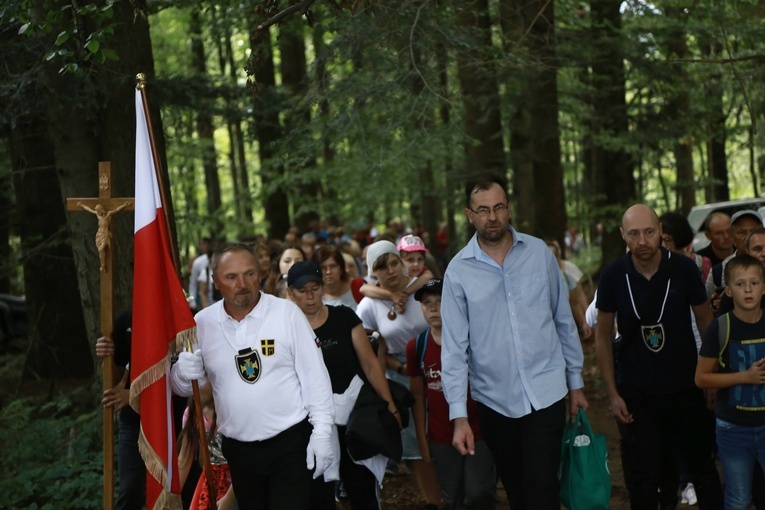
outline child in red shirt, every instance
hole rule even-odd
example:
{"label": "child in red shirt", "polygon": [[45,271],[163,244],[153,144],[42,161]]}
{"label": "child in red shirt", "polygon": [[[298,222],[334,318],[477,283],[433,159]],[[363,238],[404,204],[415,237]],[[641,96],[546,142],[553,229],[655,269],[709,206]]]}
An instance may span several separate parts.
{"label": "child in red shirt", "polygon": [[441,381],[441,318],[440,314],[442,279],[431,279],[415,293],[415,299],[420,302],[424,316],[430,328],[407,344],[407,371],[410,378],[410,390],[416,399],[412,409],[420,452],[423,460],[433,462],[439,482],[441,495],[446,509],[495,509],[496,472],[489,450],[482,438],[478,423],[476,403],[468,396],[468,420],[475,437],[475,454],[463,457],[452,445],[453,425],[449,418],[448,405],[444,396]]}

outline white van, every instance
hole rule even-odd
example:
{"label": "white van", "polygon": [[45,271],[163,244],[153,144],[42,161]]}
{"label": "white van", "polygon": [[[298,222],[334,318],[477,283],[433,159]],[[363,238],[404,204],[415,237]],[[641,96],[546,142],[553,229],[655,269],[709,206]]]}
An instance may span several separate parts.
{"label": "white van", "polygon": [[765,197],[746,199],[714,203],[694,206],[688,214],[688,221],[696,234],[693,243],[694,252],[707,246],[710,243],[705,234],[705,220],[710,213],[717,211],[721,211],[731,215],[740,210],[749,209],[757,211],[761,217],[765,217]]}

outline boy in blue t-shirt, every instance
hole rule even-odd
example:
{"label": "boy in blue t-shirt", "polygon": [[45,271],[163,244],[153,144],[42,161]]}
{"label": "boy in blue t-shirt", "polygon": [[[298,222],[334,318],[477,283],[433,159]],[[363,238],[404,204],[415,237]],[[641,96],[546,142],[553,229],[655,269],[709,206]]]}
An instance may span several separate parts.
{"label": "boy in blue t-shirt", "polygon": [[759,260],[748,255],[738,255],[729,261],[724,270],[726,295],[732,298],[733,310],[712,323],[703,340],[694,380],[701,389],[718,389],[715,407],[717,447],[723,470],[725,509],[748,509],[752,499],[752,477],[755,461],[765,468],[765,321],[760,303],[765,290],[765,269]]}

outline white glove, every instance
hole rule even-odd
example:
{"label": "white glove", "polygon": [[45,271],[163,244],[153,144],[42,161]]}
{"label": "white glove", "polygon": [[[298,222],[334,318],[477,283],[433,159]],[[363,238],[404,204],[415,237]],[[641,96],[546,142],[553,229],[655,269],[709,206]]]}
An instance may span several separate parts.
{"label": "white glove", "polygon": [[327,434],[318,433],[314,430],[310,437],[307,449],[306,463],[309,470],[315,469],[312,477],[315,479],[323,475],[326,470],[330,467],[334,459],[334,455],[332,449],[331,436]]}
{"label": "white glove", "polygon": [[202,350],[197,350],[193,353],[184,351],[180,352],[177,362],[175,364],[177,376],[180,381],[188,383],[194,380],[200,380],[198,385],[203,386],[206,382],[204,365],[202,359]]}

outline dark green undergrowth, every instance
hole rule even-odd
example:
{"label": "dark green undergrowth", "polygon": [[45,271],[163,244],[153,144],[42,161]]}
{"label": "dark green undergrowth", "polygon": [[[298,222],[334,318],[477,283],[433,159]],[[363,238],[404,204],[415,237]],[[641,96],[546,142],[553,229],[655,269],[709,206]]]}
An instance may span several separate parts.
{"label": "dark green undergrowth", "polygon": [[17,399],[9,402],[0,411],[0,470],[0,507],[19,510],[36,509],[66,510],[71,509],[83,510],[100,508],[102,504],[102,461],[101,422],[97,412],[79,413],[67,399],[40,405],[25,399]]}

